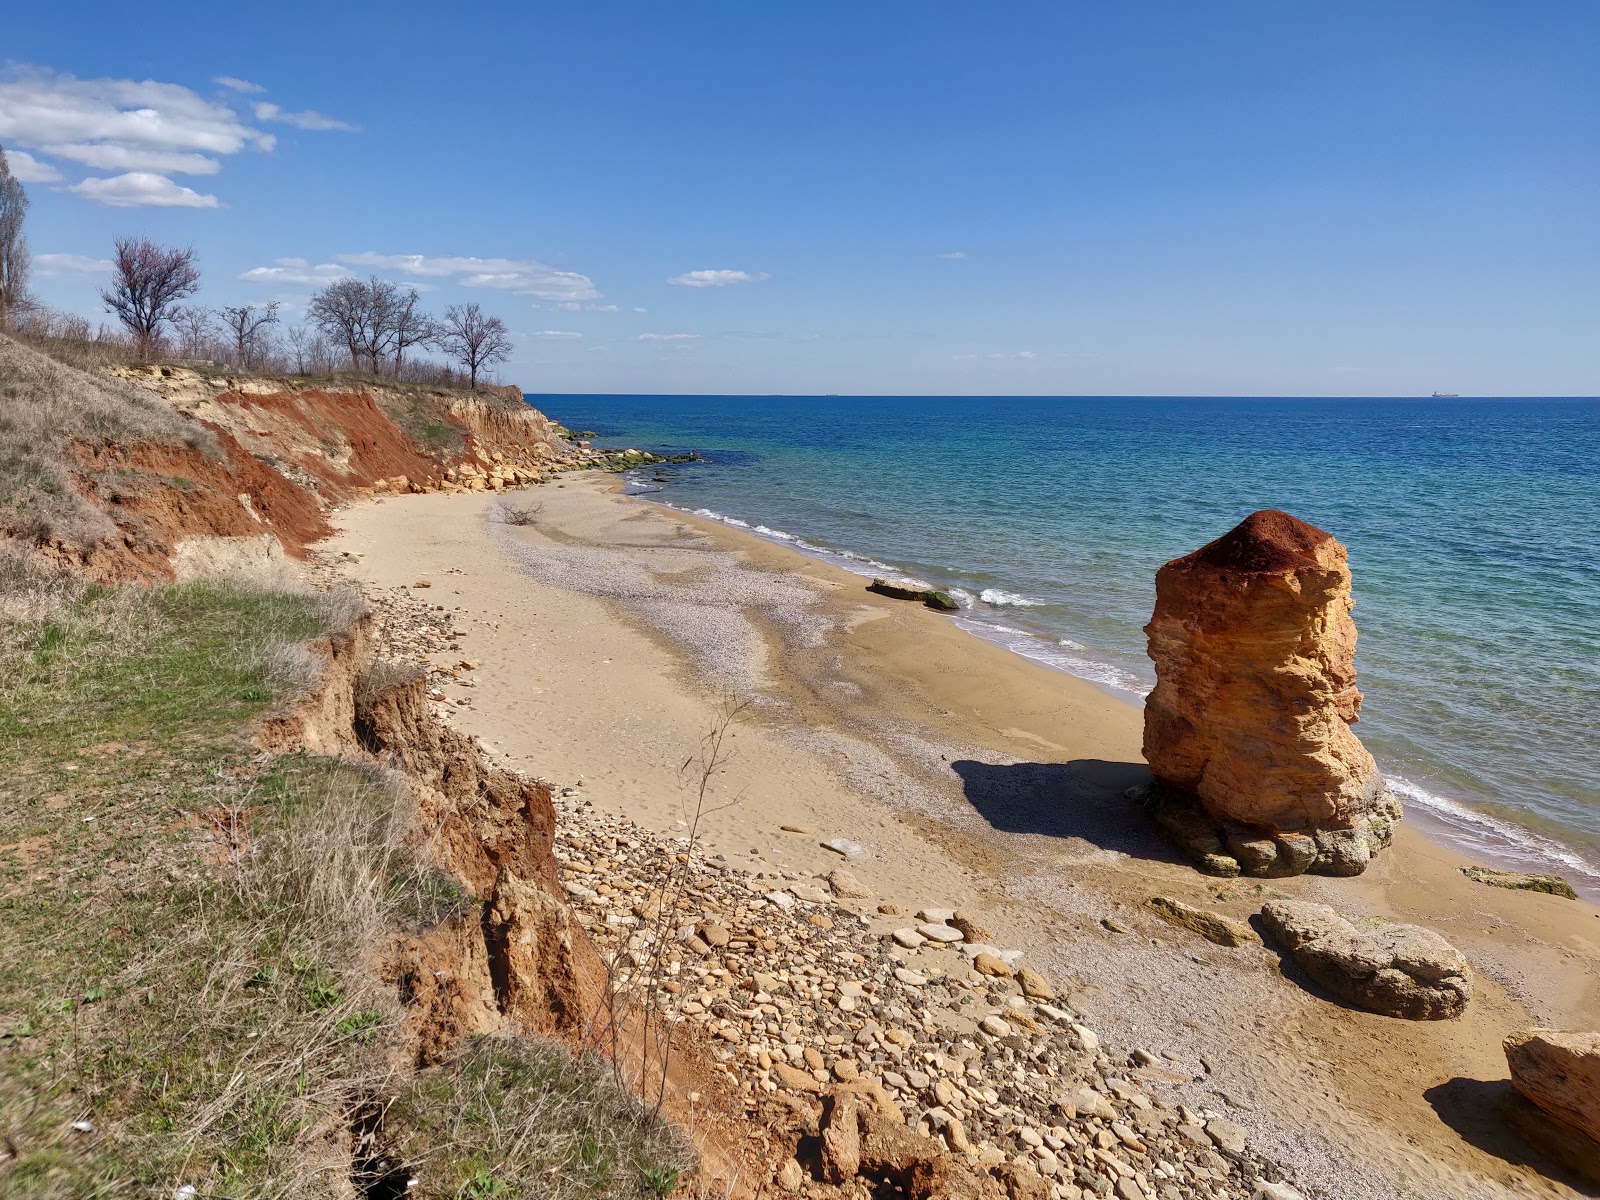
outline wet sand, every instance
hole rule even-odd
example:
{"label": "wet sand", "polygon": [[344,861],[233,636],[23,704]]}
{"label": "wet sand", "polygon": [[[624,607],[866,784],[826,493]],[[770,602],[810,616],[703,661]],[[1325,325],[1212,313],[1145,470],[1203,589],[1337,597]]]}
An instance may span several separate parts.
{"label": "wet sand", "polygon": [[[568,475],[534,493],[542,508],[531,527],[494,522],[497,499],[482,494],[399,497],[343,510],[327,553],[354,552],[346,570],[372,587],[433,586],[420,596],[457,612],[475,686],[444,689],[471,704],[448,715],[520,768],[653,828],[678,833],[692,817],[692,760],[702,737],[731,707],[733,756],[715,780],[701,832],[708,849],[752,870],[808,876],[842,864],[820,841],[848,837],[867,851],[848,868],[886,901],[976,909],[999,939],[1063,986],[1113,1048],[1163,1054],[1172,1100],[1226,1110],[1313,1195],[1328,1197],[1569,1196],[1586,1194],[1545,1176],[1501,1127],[1494,1108],[1506,1074],[1500,1039],[1526,1025],[1593,1028],[1600,1023],[1600,914],[1588,903],[1485,887],[1459,874],[1466,860],[1403,827],[1396,844],[1357,880],[1216,881],[1193,872],[1156,839],[1122,791],[1143,779],[1140,708],[965,633],[940,614],[865,592],[865,579],[752,535],[618,494],[609,475]],[[1349,1009],[1297,981],[1266,946],[1223,949],[1160,920],[1144,905],[1158,893],[1247,919],[1270,894],[1322,900],[1353,916],[1378,915],[1428,925],[1456,943],[1474,963],[1478,993],[1458,1022],[1408,1023]]]}

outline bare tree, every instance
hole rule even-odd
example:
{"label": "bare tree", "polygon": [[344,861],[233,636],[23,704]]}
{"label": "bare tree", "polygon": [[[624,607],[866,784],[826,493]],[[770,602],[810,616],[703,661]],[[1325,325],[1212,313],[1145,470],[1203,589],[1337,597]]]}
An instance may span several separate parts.
{"label": "bare tree", "polygon": [[313,296],[307,308],[307,317],[325,336],[346,346],[353,370],[360,371],[364,360],[376,375],[395,345],[396,323],[402,304],[398,286],[373,276],[370,280],[341,279],[327,285]]}
{"label": "bare tree", "polygon": [[308,372],[308,363],[311,357],[313,335],[306,326],[299,325],[288,328],[286,339],[296,375],[305,376]]}
{"label": "bare tree", "polygon": [[479,372],[508,359],[513,348],[509,331],[500,317],[484,315],[476,302],[447,308],[446,315],[438,333],[437,342],[441,349],[468,372],[471,389],[476,390]]}
{"label": "bare tree", "polygon": [[28,294],[31,260],[26,239],[23,233],[23,224],[29,202],[25,189],[11,172],[3,148],[0,146],[0,328],[10,328],[13,314],[23,308]]}
{"label": "bare tree", "polygon": [[185,358],[196,359],[208,357],[215,330],[212,313],[202,305],[174,307],[170,320],[177,333],[180,356]]}
{"label": "bare tree", "polygon": [[112,286],[100,292],[101,299],[134,338],[137,355],[147,360],[163,326],[171,320],[174,308],[199,289],[199,272],[195,264],[196,255],[193,247],[160,247],[147,238],[118,238],[115,243]]}
{"label": "bare tree", "polygon": [[435,322],[419,309],[419,295],[414,287],[404,293],[396,295],[392,315],[392,342],[394,349],[394,372],[396,379],[400,378],[405,351],[412,346],[428,346],[435,341],[437,334]]}
{"label": "bare tree", "polygon": [[247,368],[253,366],[260,351],[264,349],[269,327],[278,323],[279,302],[274,301],[261,308],[253,305],[225,306],[219,310],[222,321],[233,339],[236,362],[240,367]]}

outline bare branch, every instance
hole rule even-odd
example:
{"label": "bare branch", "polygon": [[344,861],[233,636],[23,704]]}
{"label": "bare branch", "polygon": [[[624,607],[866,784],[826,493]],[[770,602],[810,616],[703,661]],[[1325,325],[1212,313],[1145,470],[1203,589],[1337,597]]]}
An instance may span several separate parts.
{"label": "bare branch", "polygon": [[513,349],[509,331],[500,317],[484,315],[476,302],[447,308],[445,318],[438,332],[437,343],[441,349],[468,372],[471,387],[476,390],[480,371],[508,359]]}
{"label": "bare branch", "polygon": [[147,360],[163,326],[170,322],[179,303],[199,290],[199,272],[195,264],[196,254],[193,247],[160,247],[147,238],[118,238],[115,243],[112,283],[99,293],[107,309],[113,313],[134,338],[138,356]]}

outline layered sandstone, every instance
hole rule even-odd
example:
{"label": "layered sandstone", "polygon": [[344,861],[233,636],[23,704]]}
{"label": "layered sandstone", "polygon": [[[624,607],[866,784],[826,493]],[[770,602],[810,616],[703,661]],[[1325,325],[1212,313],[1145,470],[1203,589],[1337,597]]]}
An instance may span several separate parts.
{"label": "layered sandstone", "polygon": [[1282,511],[1263,509],[1222,537],[1158,570],[1155,613],[1145,629],[1158,680],[1145,708],[1144,752],[1155,780],[1149,799],[1153,814],[1187,852],[1217,872],[1277,876],[1313,871],[1347,876],[1364,870],[1372,854],[1388,844],[1400,810],[1369,753],[1351,731],[1361,704],[1353,661],[1356,639],[1347,551],[1334,537]]}
{"label": "layered sandstone", "polygon": [[1600,1033],[1534,1029],[1510,1035],[1504,1043],[1513,1089],[1504,1097],[1504,1113],[1509,1123],[1531,1145],[1593,1183],[1600,1183]]}

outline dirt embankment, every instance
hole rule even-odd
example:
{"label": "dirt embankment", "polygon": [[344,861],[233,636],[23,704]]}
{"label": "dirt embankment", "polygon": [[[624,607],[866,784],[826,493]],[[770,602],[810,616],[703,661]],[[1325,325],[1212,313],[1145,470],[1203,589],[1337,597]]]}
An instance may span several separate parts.
{"label": "dirt embankment", "polygon": [[119,379],[157,394],[211,435],[195,444],[114,444],[79,436],[69,447],[68,477],[82,501],[110,519],[116,535],[80,545],[57,537],[39,546],[45,556],[74,573],[103,581],[172,578],[190,557],[181,544],[199,539],[255,539],[229,548],[234,554],[303,556],[305,545],[328,534],[327,511],[359,497],[383,492],[492,491],[525,485],[582,456],[543,414],[527,406],[516,388],[491,389],[474,394],[411,386],[210,376],[186,367],[154,366],[114,369]]}

